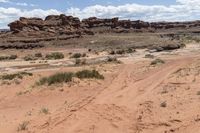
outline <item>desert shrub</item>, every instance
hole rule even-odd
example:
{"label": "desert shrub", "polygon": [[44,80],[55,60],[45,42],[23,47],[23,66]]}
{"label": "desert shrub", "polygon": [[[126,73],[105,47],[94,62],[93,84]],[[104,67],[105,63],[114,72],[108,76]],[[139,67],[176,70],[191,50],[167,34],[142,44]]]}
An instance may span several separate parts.
{"label": "desert shrub", "polygon": [[0,61],[7,60],[13,60],[17,59],[17,55],[11,55],[9,56],[0,56]]}
{"label": "desert shrub", "polygon": [[29,61],[36,60],[36,58],[32,55],[26,55],[24,58],[25,61]]}
{"label": "desert shrub", "polygon": [[20,72],[19,74],[27,76],[33,76],[33,74],[28,72]]}
{"label": "desert shrub", "polygon": [[166,62],[160,59],[156,59],[152,61],[151,64],[151,65],[164,64]]}
{"label": "desert shrub", "polygon": [[35,57],[39,58],[43,57],[42,53],[37,53],[36,52]]}
{"label": "desert shrub", "polygon": [[126,51],[126,53],[132,53],[136,51],[131,48],[128,48]]}
{"label": "desert shrub", "polygon": [[22,75],[17,73],[18,74],[10,74],[2,75],[1,78],[3,80],[12,80],[16,78],[22,79],[23,78]]}
{"label": "desert shrub", "polygon": [[24,131],[28,129],[28,126],[29,122],[27,121],[22,122],[24,123],[19,124],[18,129],[18,131]]}
{"label": "desert shrub", "polygon": [[136,51],[131,48],[127,48],[129,49],[120,49],[115,51],[113,50],[109,52],[110,55],[114,55],[116,54],[123,55],[121,54],[132,53]]}
{"label": "desert shrub", "polygon": [[48,77],[45,77],[41,78],[37,83],[36,81],[36,85],[43,85],[48,84],[46,85],[51,85],[59,83],[67,83],[72,81],[73,77],[76,77],[80,79],[91,79],[89,78],[98,79],[104,79],[104,76],[99,73],[98,71],[94,70],[90,71],[92,70],[81,70],[83,71],[79,71],[75,73],[67,72],[61,73],[57,73],[53,75]]}
{"label": "desert shrub", "polygon": [[45,85],[43,84],[52,85],[53,84],[67,82],[65,83],[72,81],[73,75],[73,73],[67,72],[65,73],[57,73],[49,77],[47,77],[41,78],[37,84],[40,85]]}
{"label": "desert shrub", "polygon": [[82,54],[80,53],[76,53],[72,55],[71,58],[81,58],[82,56]]}
{"label": "desert shrub", "polygon": [[81,64],[81,60],[80,59],[76,59],[75,61],[75,65],[80,65]]}
{"label": "desert shrub", "polygon": [[48,54],[46,55],[46,59],[51,60],[63,59],[64,58],[64,54],[59,52],[55,52],[55,53]]}
{"label": "desert shrub", "polygon": [[7,56],[0,56],[0,61],[7,60]]}
{"label": "desert shrub", "polygon": [[86,60],[85,59],[81,60],[82,59],[76,59],[75,61],[75,65],[85,65],[86,64]]}
{"label": "desert shrub", "polygon": [[108,61],[107,59],[108,62],[113,62],[117,61],[117,58],[113,57],[108,57]]}
{"label": "desert shrub", "polygon": [[49,114],[49,109],[47,108],[42,108],[40,112],[41,113],[45,114]]}
{"label": "desert shrub", "polygon": [[149,58],[153,59],[154,57],[154,55],[148,54],[147,55],[146,53],[145,58]]}
{"label": "desert shrub", "polygon": [[34,74],[25,72],[19,72],[21,73],[10,74],[6,74],[1,76],[0,79],[3,80],[12,80],[18,78],[19,79],[23,79],[23,76],[31,76]]}
{"label": "desert shrub", "polygon": [[103,79],[104,79],[104,76],[99,73],[99,72],[95,70],[89,71],[91,70],[83,70],[81,71],[80,71],[76,73],[76,77],[80,78],[81,79],[90,78]]}
{"label": "desert shrub", "polygon": [[118,50],[117,49],[116,54],[125,54],[126,53],[124,49],[120,49],[122,50]]}
{"label": "desert shrub", "polygon": [[86,57],[87,56],[86,53],[80,54],[82,53],[76,53],[72,55],[71,58],[77,58]]}
{"label": "desert shrub", "polygon": [[115,55],[116,54],[114,50],[112,50],[112,52],[111,50],[109,54],[111,55]]}
{"label": "desert shrub", "polygon": [[9,60],[13,60],[17,59],[18,56],[16,55],[10,55]]}

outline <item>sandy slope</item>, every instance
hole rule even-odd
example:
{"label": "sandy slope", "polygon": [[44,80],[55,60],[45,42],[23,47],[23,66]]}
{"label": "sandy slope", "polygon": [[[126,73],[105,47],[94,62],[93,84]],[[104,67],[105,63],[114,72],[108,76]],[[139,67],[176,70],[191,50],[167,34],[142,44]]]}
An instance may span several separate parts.
{"label": "sandy slope", "polygon": [[[26,78],[20,85],[1,86],[0,91],[0,132],[5,133],[12,133],[17,132],[17,127],[24,121],[29,121],[28,128],[25,132],[36,133],[124,133],[169,133],[173,132],[178,133],[200,133],[200,95],[198,95],[200,80],[200,55],[198,51],[191,51],[192,47],[169,55],[161,53],[159,56],[164,59],[167,63],[153,67],[149,66],[151,59],[144,59],[139,56],[137,61],[135,58],[121,59],[125,64],[117,65],[103,65],[98,67],[106,78],[104,81],[78,81],[79,83],[71,86],[67,85],[60,85],[52,87],[48,90],[46,87],[34,89],[29,93],[18,96],[16,93],[25,89],[38,78],[38,73],[34,73],[34,77]],[[47,115],[40,113],[42,107],[49,108],[49,113]],[[43,75],[53,73],[46,70]],[[62,68],[66,71],[71,68]]]}

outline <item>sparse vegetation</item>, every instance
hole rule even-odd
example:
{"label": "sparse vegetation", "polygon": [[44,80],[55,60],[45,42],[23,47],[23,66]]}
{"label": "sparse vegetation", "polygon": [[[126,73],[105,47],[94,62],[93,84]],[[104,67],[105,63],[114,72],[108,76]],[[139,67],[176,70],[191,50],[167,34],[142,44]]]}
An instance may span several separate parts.
{"label": "sparse vegetation", "polygon": [[40,58],[44,57],[43,56],[42,53],[37,53],[36,52],[35,57]]}
{"label": "sparse vegetation", "polygon": [[25,56],[24,59],[26,61],[31,61],[38,60],[38,59],[43,57],[44,56],[40,53],[37,53],[33,55],[30,54]]}
{"label": "sparse vegetation", "polygon": [[82,59],[76,59],[75,61],[75,65],[85,65],[86,64],[86,60],[84,59],[80,60]]}
{"label": "sparse vegetation", "polygon": [[11,55],[9,56],[0,56],[0,61],[9,60],[13,60],[17,59],[17,55]]}
{"label": "sparse vegetation", "polygon": [[96,79],[104,79],[104,76],[99,73],[98,71],[94,70],[90,71],[92,70],[81,70],[83,71],[79,71],[75,73],[69,72],[57,73],[53,75],[48,77],[45,77],[41,78],[37,83],[36,81],[36,85],[46,85],[44,84],[50,85],[60,83],[67,83],[72,81],[73,77],[76,77],[80,79],[87,79],[91,78]]}
{"label": "sparse vegetation", "polygon": [[152,65],[164,64],[166,62],[161,59],[156,59],[152,61],[151,64]]}
{"label": "sparse vegetation", "polygon": [[83,54],[79,53],[76,53],[72,55],[71,58],[77,58],[86,57],[86,54],[84,52]]}
{"label": "sparse vegetation", "polygon": [[28,129],[28,126],[29,122],[27,121],[22,122],[20,125],[19,123],[18,130],[19,131],[24,131]]}
{"label": "sparse vegetation", "polygon": [[49,114],[49,109],[47,108],[42,108],[40,112],[41,113],[46,114],[44,115]]}
{"label": "sparse vegetation", "polygon": [[111,62],[116,62],[117,60],[117,58],[113,57],[108,57],[108,60],[106,61]]}
{"label": "sparse vegetation", "polygon": [[95,70],[89,71],[91,70],[83,70],[81,71],[80,71],[75,74],[76,76],[77,77],[81,79],[90,78],[103,79],[104,79],[104,76],[99,73],[99,72]]}
{"label": "sparse vegetation", "polygon": [[121,55],[126,53],[124,49],[120,49],[122,50],[118,50],[117,49],[116,54],[120,54]]}
{"label": "sparse vegetation", "polygon": [[153,59],[154,57],[155,56],[151,54],[147,54],[146,53],[145,58],[148,58]]}
{"label": "sparse vegetation", "polygon": [[126,53],[131,53],[135,52],[135,48],[134,51],[132,48],[128,48],[126,51]]}
{"label": "sparse vegetation", "polygon": [[8,80],[19,79],[23,79],[23,76],[30,76],[34,75],[31,73],[25,72],[21,72],[19,73],[11,74],[7,74],[0,76],[0,79],[3,80]]}
{"label": "sparse vegetation", "polygon": [[25,61],[30,61],[37,60],[37,58],[32,55],[26,55],[24,58]]}
{"label": "sparse vegetation", "polygon": [[48,54],[46,55],[46,59],[50,60],[54,60],[63,59],[64,58],[64,54],[59,52],[55,52],[55,53]]}
{"label": "sparse vegetation", "polygon": [[108,57],[107,62],[110,62],[119,63],[119,64],[123,62],[119,61],[116,57]]}
{"label": "sparse vegetation", "polygon": [[194,36],[189,35],[182,37],[182,41],[186,43],[195,42],[199,43],[200,42],[200,38],[198,36]]}
{"label": "sparse vegetation", "polygon": [[64,72],[66,73],[57,73],[49,77],[45,77],[40,79],[38,83],[37,81],[37,85],[45,85],[43,84],[52,85],[53,84],[67,82],[65,83],[72,81],[73,73],[69,72]]}
{"label": "sparse vegetation", "polygon": [[112,55],[119,54],[120,55],[128,53],[132,53],[136,51],[131,48],[127,48],[129,49],[121,49],[114,51],[115,50],[110,51],[110,53],[108,54]]}

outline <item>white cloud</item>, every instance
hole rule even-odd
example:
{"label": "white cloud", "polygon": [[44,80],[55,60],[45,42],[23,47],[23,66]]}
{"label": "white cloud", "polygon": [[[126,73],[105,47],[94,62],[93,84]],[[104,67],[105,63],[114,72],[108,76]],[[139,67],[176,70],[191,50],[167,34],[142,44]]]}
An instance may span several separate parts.
{"label": "white cloud", "polygon": [[186,5],[198,5],[196,4],[200,5],[200,0],[176,0],[176,2]]}
{"label": "white cloud", "polygon": [[94,16],[102,18],[109,17],[119,17],[122,19],[133,19],[133,20],[137,19],[141,19],[147,21],[176,21],[189,20],[200,19],[200,0],[177,0],[177,4],[175,5],[166,6],[162,5],[153,5],[153,6],[137,4],[127,4],[119,6],[108,6],[96,5],[87,7],[82,9],[76,8],[71,8],[66,11],[66,14],[76,15],[77,16],[83,18]]}
{"label": "white cloud", "polygon": [[[177,4],[167,6],[163,5],[146,5],[138,4],[132,3],[134,4],[128,4],[117,6],[109,6],[95,5],[86,7],[82,9],[73,7],[67,9],[65,13],[68,15],[72,15],[77,16],[81,18],[86,18],[94,16],[104,18],[119,17],[122,19],[130,19],[135,20],[139,19],[147,21],[183,21],[200,19],[200,0],[176,0]],[[0,7],[0,27],[7,25],[10,22],[14,20],[19,18],[20,16],[29,17],[41,17],[43,18],[48,15],[53,14],[60,14],[61,12],[57,10],[52,9],[48,10],[37,9],[29,10],[25,10],[14,8],[6,8]],[[3,1],[9,1],[7,0],[0,0],[0,2]],[[24,6],[26,5],[25,3]]]}
{"label": "white cloud", "polygon": [[47,16],[47,15],[51,15],[53,14],[57,15],[62,13],[54,9],[45,10],[39,9],[34,9],[29,11],[27,10],[23,10],[15,8],[6,8],[0,7],[0,28],[4,28],[7,27],[7,24],[13,21],[18,19],[20,17],[38,17],[43,18]]}
{"label": "white cloud", "polygon": [[10,1],[8,0],[0,0],[0,3],[8,3]]}
{"label": "white cloud", "polygon": [[28,4],[26,3],[16,3],[16,5],[21,6],[28,6]]}

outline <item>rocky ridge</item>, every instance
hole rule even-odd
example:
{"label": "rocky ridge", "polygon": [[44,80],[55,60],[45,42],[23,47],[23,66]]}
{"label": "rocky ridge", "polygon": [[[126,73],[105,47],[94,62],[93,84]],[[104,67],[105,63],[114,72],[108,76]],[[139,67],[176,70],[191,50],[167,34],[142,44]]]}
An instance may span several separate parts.
{"label": "rocky ridge", "polygon": [[138,21],[124,20],[119,20],[119,18],[103,19],[92,17],[86,19],[80,20],[79,18],[71,16],[67,16],[63,14],[59,15],[53,15],[47,16],[44,20],[40,18],[26,18],[22,17],[18,20],[13,22],[8,25],[13,33],[18,33],[23,32],[32,33],[34,32],[37,36],[37,33],[51,35],[49,36],[62,35],[83,35],[87,34],[92,35],[96,32],[94,28],[106,28],[113,32],[120,32],[120,30],[122,30],[121,32],[131,31],[135,31],[139,30],[144,31],[151,31],[162,30],[179,28],[180,29],[185,29],[193,27],[199,27],[200,25],[200,21],[177,22],[151,22],[153,23],[136,20]]}

